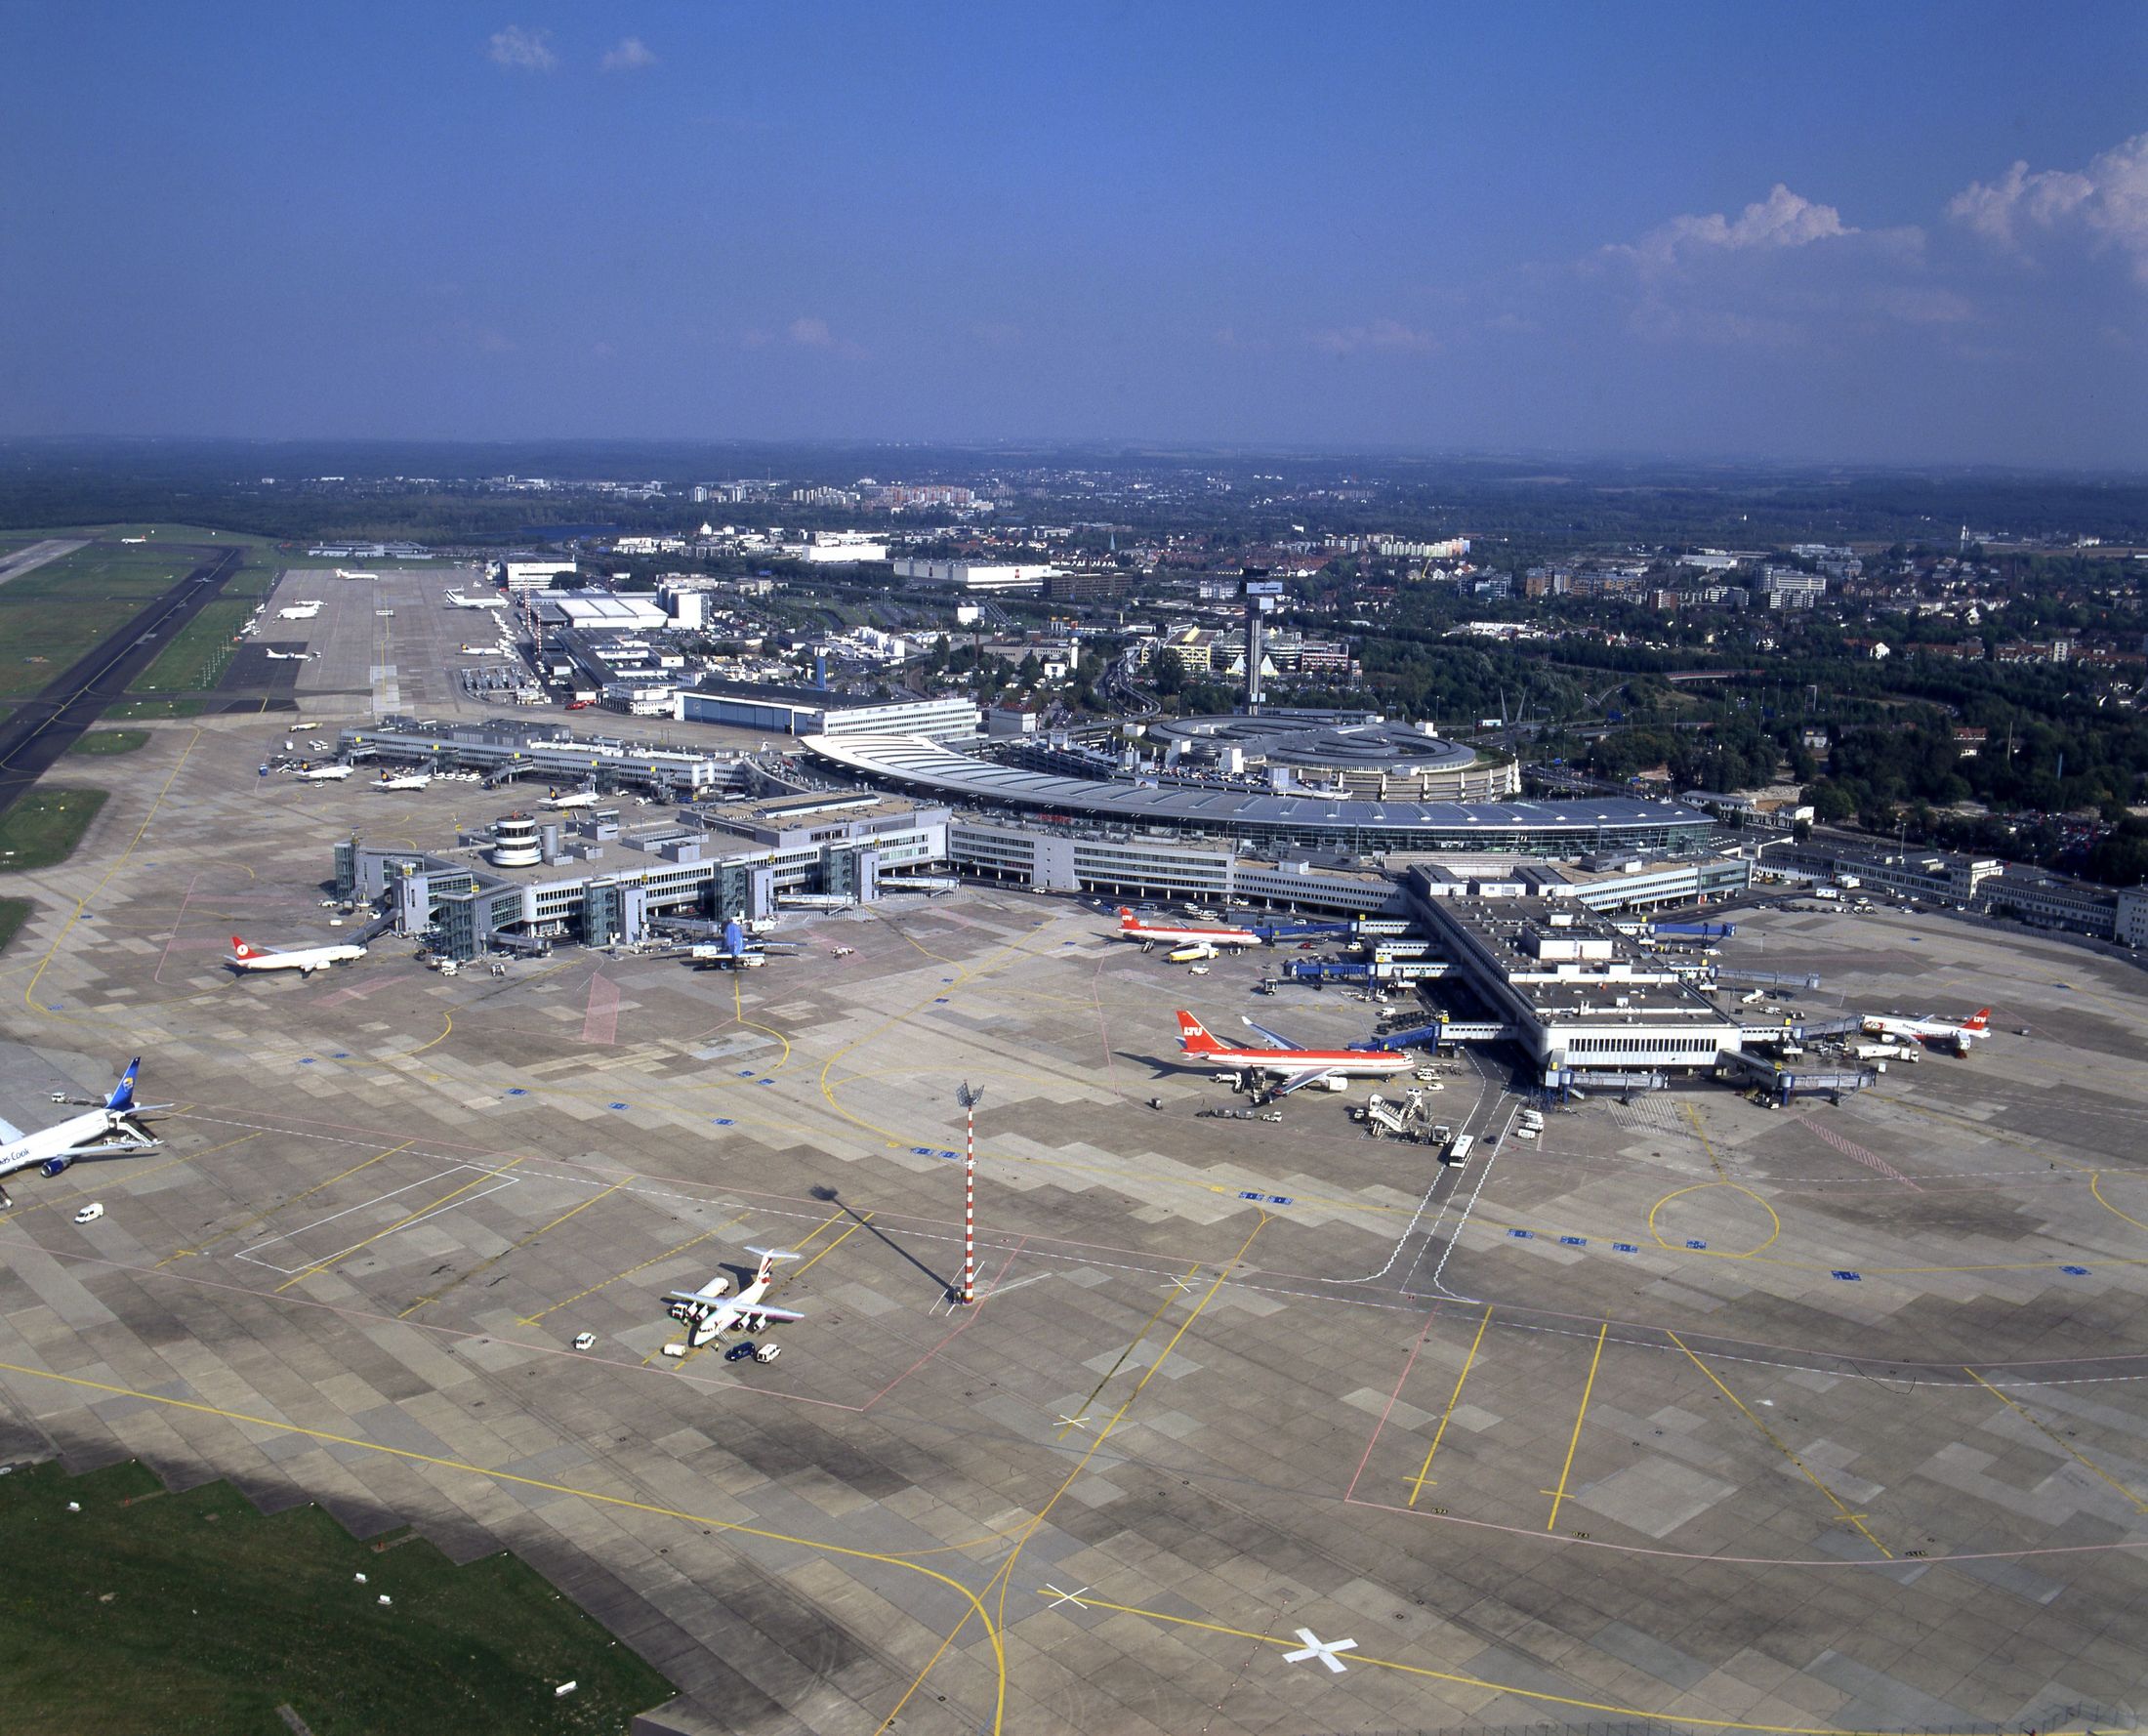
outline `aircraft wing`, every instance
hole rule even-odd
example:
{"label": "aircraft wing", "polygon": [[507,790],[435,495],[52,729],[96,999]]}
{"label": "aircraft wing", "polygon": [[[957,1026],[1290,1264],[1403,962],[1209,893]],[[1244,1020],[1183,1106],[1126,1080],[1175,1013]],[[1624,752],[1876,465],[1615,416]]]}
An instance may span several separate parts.
{"label": "aircraft wing", "polygon": [[162,1140],[150,1137],[136,1141],[102,1142],[92,1145],[77,1147],[63,1154],[73,1162],[132,1156],[161,1146]]}
{"label": "aircraft wing", "polygon": [[1274,1096],[1287,1095],[1301,1088],[1315,1084],[1329,1077],[1335,1071],[1331,1066],[1306,1069],[1285,1077],[1270,1095]]}
{"label": "aircraft wing", "polygon": [[771,1321],[792,1322],[805,1319],[806,1315],[798,1311],[769,1305],[756,1304],[740,1311],[742,1316]]}
{"label": "aircraft wing", "polygon": [[1243,1018],[1243,1022],[1250,1028],[1276,1048],[1285,1051],[1295,1051],[1305,1047],[1255,1022],[1250,1018]]}
{"label": "aircraft wing", "polygon": [[0,1143],[12,1143],[23,1137],[22,1131],[4,1120],[0,1120]]}

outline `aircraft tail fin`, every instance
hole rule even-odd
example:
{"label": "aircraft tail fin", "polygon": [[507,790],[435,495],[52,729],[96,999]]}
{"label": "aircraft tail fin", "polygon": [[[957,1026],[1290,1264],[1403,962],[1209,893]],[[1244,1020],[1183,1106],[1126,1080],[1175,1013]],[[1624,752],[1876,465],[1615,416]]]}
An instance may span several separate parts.
{"label": "aircraft tail fin", "polygon": [[1187,1053],[1196,1054],[1214,1053],[1223,1048],[1190,1012],[1178,1009],[1176,1015],[1179,1025],[1182,1049]]}
{"label": "aircraft tail fin", "polygon": [[241,936],[234,933],[231,937],[234,959],[241,961],[263,956],[261,949],[255,947],[245,942]]}
{"label": "aircraft tail fin", "polygon": [[749,1246],[746,1251],[759,1259],[763,1273],[772,1270],[774,1264],[779,1261],[796,1260],[801,1257],[794,1251]]}
{"label": "aircraft tail fin", "polygon": [[1136,926],[1135,916],[1130,906],[1120,906],[1116,913],[1120,919],[1122,928],[1129,930]]}
{"label": "aircraft tail fin", "polygon": [[125,1113],[136,1107],[134,1093],[141,1057],[137,1056],[126,1067],[108,1097],[104,1106],[108,1112]]}
{"label": "aircraft tail fin", "polygon": [[1977,1011],[1962,1027],[1964,1032],[1981,1035],[1987,1031],[1989,1018],[1993,1010],[1987,1007]]}

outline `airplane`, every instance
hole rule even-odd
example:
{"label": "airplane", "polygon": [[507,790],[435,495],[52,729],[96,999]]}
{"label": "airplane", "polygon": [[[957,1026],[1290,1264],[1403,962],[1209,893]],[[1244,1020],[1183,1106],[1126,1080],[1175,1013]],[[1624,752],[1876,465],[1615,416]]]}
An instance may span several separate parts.
{"label": "airplane", "polygon": [[750,1333],[758,1333],[773,1321],[799,1321],[806,1317],[802,1312],[764,1304],[763,1300],[771,1284],[776,1261],[798,1259],[797,1253],[750,1246],[747,1251],[760,1259],[755,1275],[734,1297],[723,1301],[730,1280],[719,1276],[692,1293],[673,1291],[665,1295],[666,1312],[688,1327],[685,1348],[696,1347],[739,1325]]}
{"label": "airplane", "polygon": [[323,604],[316,600],[277,609],[278,618],[289,620],[308,620],[316,616]]}
{"label": "airplane", "polygon": [[[134,1090],[141,1061],[139,1055],[129,1064],[104,1101],[47,1129],[27,1134],[0,1120],[0,1178],[33,1167],[48,1178],[59,1176],[76,1161],[137,1154],[159,1147],[163,1141],[148,1133],[140,1118],[172,1107],[168,1104],[145,1105],[135,1102]],[[9,1204],[4,1188],[0,1188],[0,1205]],[[57,1094],[56,1101],[78,1101]]]}
{"label": "airplane", "polygon": [[1203,944],[1219,948],[1242,948],[1263,944],[1263,936],[1249,929],[1237,928],[1155,926],[1142,923],[1129,907],[1121,906],[1117,913],[1120,919],[1119,938],[1140,942],[1145,949],[1157,943],[1176,945]]}
{"label": "airplane", "polygon": [[1384,1078],[1416,1068],[1416,1059],[1395,1052],[1361,1050],[1310,1050],[1246,1018],[1243,1022],[1268,1043],[1269,1047],[1232,1048],[1218,1041],[1189,1011],[1177,1012],[1185,1065],[1204,1070],[1227,1068],[1252,1081],[1270,1075],[1281,1081],[1269,1095],[1277,1097],[1319,1083],[1341,1091],[1351,1077]]}
{"label": "airplane", "polygon": [[742,924],[734,918],[725,922],[722,941],[698,943],[691,946],[687,954],[689,961],[698,968],[736,969],[762,968],[767,962],[771,947],[778,956],[794,953],[799,949],[792,943],[770,943],[757,939],[749,941]]}
{"label": "airplane", "polygon": [[281,651],[270,648],[265,648],[265,656],[269,660],[287,660],[304,661],[312,659],[318,654],[307,651],[293,653]]}
{"label": "airplane", "polygon": [[450,607],[486,610],[507,608],[510,600],[504,598],[474,598],[467,596],[460,590],[448,590],[442,599]]}
{"label": "airplane", "polygon": [[1951,1047],[1958,1055],[1967,1056],[1973,1042],[1989,1035],[1988,1023],[1992,1009],[1987,1006],[1962,1022],[1933,1016],[1914,1017],[1887,1015],[1866,1015],[1862,1021],[1862,1031],[1868,1035],[1916,1040],[1934,1047]]}
{"label": "airplane", "polygon": [[369,787],[375,790],[386,792],[420,790],[427,788],[433,775],[429,772],[419,771],[392,775],[385,773]]}
{"label": "airplane", "polygon": [[303,780],[312,782],[341,781],[352,776],[352,767],[348,765],[335,764],[321,766],[306,766],[295,769],[291,774]]}
{"label": "airplane", "polygon": [[548,809],[568,809],[594,807],[603,799],[596,790],[581,790],[563,796],[555,791],[539,805]]}
{"label": "airplane", "polygon": [[363,580],[373,576],[364,571],[336,568],[334,574],[337,579]]}
{"label": "airplane", "polygon": [[309,977],[314,971],[366,956],[367,949],[363,944],[352,942],[336,943],[308,948],[284,949],[256,947],[235,934],[232,938],[233,953],[226,962],[240,972],[297,970]]}

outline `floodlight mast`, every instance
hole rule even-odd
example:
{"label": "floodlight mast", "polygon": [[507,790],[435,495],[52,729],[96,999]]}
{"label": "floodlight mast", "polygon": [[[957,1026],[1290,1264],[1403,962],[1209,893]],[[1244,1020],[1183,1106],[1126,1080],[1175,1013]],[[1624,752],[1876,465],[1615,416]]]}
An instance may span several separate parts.
{"label": "floodlight mast", "polygon": [[983,1095],[983,1089],[971,1086],[966,1080],[959,1088],[958,1098],[966,1110],[965,1209],[965,1258],[960,1302],[967,1306],[974,1302],[974,1110]]}

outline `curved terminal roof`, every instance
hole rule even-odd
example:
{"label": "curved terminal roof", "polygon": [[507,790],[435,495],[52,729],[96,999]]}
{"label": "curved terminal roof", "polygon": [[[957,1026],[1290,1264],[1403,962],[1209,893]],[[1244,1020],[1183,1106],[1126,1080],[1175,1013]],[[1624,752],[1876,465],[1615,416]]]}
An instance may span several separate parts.
{"label": "curved terminal roof", "polygon": [[1151,723],[1146,729],[1151,740],[1197,750],[1242,749],[1249,759],[1277,765],[1358,771],[1384,771],[1398,775],[1465,769],[1477,763],[1476,751],[1398,723],[1356,723],[1320,722],[1302,718],[1219,715]]}
{"label": "curved terminal roof", "polygon": [[1712,817],[1696,809],[1635,799],[1600,798],[1565,802],[1409,803],[1143,784],[1064,776],[986,762],[919,736],[806,737],[803,745],[818,759],[857,775],[971,805],[1021,807],[1198,832],[1250,834],[1275,840],[1350,843],[1369,848],[1439,847],[1460,845],[1583,848],[1692,841],[1714,825]]}

